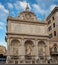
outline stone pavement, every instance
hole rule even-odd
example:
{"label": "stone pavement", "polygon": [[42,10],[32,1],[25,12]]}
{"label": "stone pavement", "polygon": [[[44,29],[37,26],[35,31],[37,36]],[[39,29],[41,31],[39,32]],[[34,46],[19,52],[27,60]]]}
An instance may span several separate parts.
{"label": "stone pavement", "polygon": [[58,64],[7,64],[3,61],[0,61],[0,65],[58,65]]}
{"label": "stone pavement", "polygon": [[0,61],[0,65],[58,65],[58,64],[6,64],[6,61]]}

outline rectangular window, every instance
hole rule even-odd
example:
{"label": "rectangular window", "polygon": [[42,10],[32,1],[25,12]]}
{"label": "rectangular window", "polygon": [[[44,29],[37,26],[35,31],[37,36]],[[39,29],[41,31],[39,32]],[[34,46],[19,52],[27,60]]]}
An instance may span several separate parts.
{"label": "rectangular window", "polygon": [[49,25],[51,22],[51,20],[49,20],[48,23]]}
{"label": "rectangular window", "polygon": [[54,20],[54,16],[53,15],[52,20]]}
{"label": "rectangular window", "polygon": [[49,38],[52,38],[52,34],[53,33],[49,34]]}
{"label": "rectangular window", "polygon": [[54,36],[56,36],[56,31],[54,31]]}
{"label": "rectangular window", "polygon": [[53,23],[53,27],[55,27],[55,23]]}
{"label": "rectangular window", "polygon": [[51,25],[48,29],[49,31],[53,29],[52,28]]}

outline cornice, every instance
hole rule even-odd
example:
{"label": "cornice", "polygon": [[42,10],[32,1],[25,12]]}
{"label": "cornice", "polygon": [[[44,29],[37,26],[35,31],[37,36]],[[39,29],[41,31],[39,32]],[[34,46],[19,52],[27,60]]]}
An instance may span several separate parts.
{"label": "cornice", "polygon": [[11,33],[6,33],[6,35],[15,35],[26,36],[30,36],[41,37],[50,37],[47,35],[35,35],[27,34],[23,34]]}
{"label": "cornice", "polygon": [[40,24],[48,25],[46,24],[48,23],[41,22],[37,20],[38,21],[34,21],[28,20],[30,21],[25,20],[21,20],[18,18],[9,17],[8,16],[7,21],[15,21],[28,23]]}

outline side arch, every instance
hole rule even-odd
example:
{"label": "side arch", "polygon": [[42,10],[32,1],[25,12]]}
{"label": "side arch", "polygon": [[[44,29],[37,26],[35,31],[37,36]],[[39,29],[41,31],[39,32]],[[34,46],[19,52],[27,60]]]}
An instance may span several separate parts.
{"label": "side arch", "polygon": [[41,57],[41,56],[45,56],[46,49],[45,45],[46,46],[45,42],[40,40],[38,43],[38,56]]}
{"label": "side arch", "polygon": [[20,41],[16,39],[12,39],[14,40],[11,40],[10,47],[11,45],[12,54],[14,55],[18,55],[19,50],[18,50],[20,43]]}

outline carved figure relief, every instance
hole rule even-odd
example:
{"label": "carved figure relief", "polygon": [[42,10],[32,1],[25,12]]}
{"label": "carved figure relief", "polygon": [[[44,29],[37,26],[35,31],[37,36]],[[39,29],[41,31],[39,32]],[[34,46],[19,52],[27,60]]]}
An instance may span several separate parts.
{"label": "carved figure relief", "polygon": [[26,48],[26,55],[31,55],[32,50],[31,45],[28,45]]}

